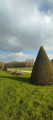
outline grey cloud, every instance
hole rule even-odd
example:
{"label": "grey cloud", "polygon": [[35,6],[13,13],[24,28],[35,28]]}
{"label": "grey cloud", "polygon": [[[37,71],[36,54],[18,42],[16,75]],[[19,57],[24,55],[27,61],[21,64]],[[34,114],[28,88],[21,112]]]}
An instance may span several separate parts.
{"label": "grey cloud", "polygon": [[39,7],[39,10],[45,12],[46,13],[51,12],[49,13],[53,12],[53,2],[50,0],[44,0]]}
{"label": "grey cloud", "polygon": [[[5,1],[1,0],[0,1],[0,29],[0,50],[7,51],[15,52],[19,52],[26,49],[30,49],[35,50],[40,49],[38,48],[42,45],[47,48],[51,48],[48,46],[51,46],[53,43],[53,35],[52,33],[53,29],[52,25],[53,27],[53,13],[51,12],[52,10],[51,4],[52,4],[51,1],[52,0],[48,1],[50,0],[45,0],[43,3],[42,0],[36,0],[38,1],[34,0],[33,1],[31,0],[3,0]],[[46,12],[49,10],[50,10],[50,14]],[[45,13],[43,12],[44,10],[45,12]],[[52,48],[53,50],[53,45]],[[49,6],[50,4],[50,8]]]}

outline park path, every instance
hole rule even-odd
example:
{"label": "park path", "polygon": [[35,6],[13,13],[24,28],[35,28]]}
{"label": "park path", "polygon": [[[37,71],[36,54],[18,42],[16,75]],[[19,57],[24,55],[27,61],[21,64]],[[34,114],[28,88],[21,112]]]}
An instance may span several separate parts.
{"label": "park path", "polygon": [[17,71],[18,73],[18,71],[27,73],[31,73],[33,71],[21,70],[17,69],[19,70],[9,69],[7,70],[9,71],[13,71],[11,72]]}
{"label": "park path", "polygon": [[20,70],[22,72],[31,73],[32,71]]}

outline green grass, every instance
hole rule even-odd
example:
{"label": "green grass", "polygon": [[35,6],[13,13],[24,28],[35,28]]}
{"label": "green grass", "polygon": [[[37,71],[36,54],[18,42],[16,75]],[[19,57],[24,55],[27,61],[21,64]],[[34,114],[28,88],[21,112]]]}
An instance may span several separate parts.
{"label": "green grass", "polygon": [[19,75],[21,76],[17,75],[19,76],[14,76],[9,73],[2,71],[0,71],[0,120],[53,120],[53,86],[41,86],[31,85],[30,82],[30,74],[26,73],[23,76]]}
{"label": "green grass", "polygon": [[32,71],[32,67],[26,67],[22,68],[8,68],[10,69],[21,70]]}

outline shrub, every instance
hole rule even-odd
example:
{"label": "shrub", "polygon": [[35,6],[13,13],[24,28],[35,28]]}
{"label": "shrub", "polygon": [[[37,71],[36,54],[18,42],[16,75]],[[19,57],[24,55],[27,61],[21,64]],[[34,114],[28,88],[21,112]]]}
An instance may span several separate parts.
{"label": "shrub", "polygon": [[31,76],[31,83],[38,85],[49,85],[53,84],[53,70],[52,65],[48,57],[47,56],[47,55],[43,47],[41,46],[40,50],[39,51],[35,62],[34,65]]}
{"label": "shrub", "polygon": [[6,71],[7,71],[7,66],[5,64],[3,70]]}

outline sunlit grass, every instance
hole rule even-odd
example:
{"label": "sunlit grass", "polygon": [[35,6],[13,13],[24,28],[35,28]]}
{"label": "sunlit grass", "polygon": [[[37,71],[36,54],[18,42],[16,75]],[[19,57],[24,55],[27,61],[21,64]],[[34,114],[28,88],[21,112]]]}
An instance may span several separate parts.
{"label": "sunlit grass", "polygon": [[30,74],[26,73],[22,76],[21,74],[20,76],[18,75],[16,76],[12,75],[9,73],[2,71],[0,71],[0,120],[53,120],[53,86],[38,86],[30,84]]}
{"label": "sunlit grass", "polygon": [[32,71],[33,68],[31,67],[24,67],[22,68],[7,68],[10,69],[21,70]]}

